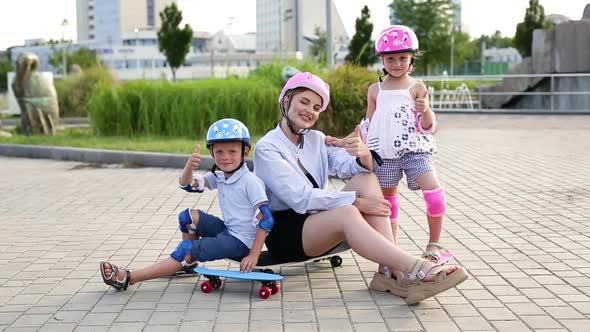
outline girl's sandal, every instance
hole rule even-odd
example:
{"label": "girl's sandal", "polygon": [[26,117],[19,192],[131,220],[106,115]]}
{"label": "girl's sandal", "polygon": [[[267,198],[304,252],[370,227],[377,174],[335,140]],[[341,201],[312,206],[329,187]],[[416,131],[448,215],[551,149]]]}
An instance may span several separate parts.
{"label": "girl's sandal", "polygon": [[[434,262],[438,262],[441,258],[441,250],[443,250],[443,247],[437,242],[429,242],[426,247],[430,247],[435,246],[439,248],[438,250],[427,250],[423,253],[421,257],[431,261]],[[430,257],[434,258],[434,261],[430,260]]]}
{"label": "girl's sandal", "polygon": [[[110,263],[106,262],[101,262],[100,265],[101,273],[104,283],[118,290],[127,290],[130,280],[130,270],[124,270],[126,276],[121,280],[118,279],[119,269],[118,267]],[[110,277],[107,278],[105,274],[105,264],[109,264],[112,271]]]}
{"label": "girl's sandal", "polygon": [[[404,285],[408,287],[408,295],[406,299],[406,304],[414,304],[419,302],[424,299],[432,297],[444,291],[456,286],[468,279],[467,271],[462,266],[456,266],[456,270],[447,275],[447,272],[450,267],[434,264],[426,260],[421,260],[417,262],[412,271],[403,281]],[[434,280],[430,281],[423,281],[429,275],[434,275]]]}

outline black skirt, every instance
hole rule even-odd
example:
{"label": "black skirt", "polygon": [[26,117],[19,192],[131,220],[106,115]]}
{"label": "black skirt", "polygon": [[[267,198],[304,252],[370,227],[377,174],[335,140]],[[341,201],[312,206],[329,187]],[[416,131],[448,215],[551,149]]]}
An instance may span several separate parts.
{"label": "black skirt", "polygon": [[298,214],[293,209],[281,211],[273,211],[273,216],[275,223],[273,228],[267,237],[265,241],[266,246],[272,256],[280,262],[291,262],[307,260],[312,257],[306,256],[303,248],[302,237],[303,226],[309,214]]}

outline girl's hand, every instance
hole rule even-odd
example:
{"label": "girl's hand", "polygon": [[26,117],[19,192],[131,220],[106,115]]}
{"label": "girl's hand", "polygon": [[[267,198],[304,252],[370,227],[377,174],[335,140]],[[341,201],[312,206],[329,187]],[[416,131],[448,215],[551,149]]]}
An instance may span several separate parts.
{"label": "girl's hand", "polygon": [[353,204],[362,214],[382,216],[391,216],[391,203],[385,199],[371,198],[357,198]]}
{"label": "girl's hand", "polygon": [[415,101],[416,106],[415,107],[415,111],[419,113],[425,113],[429,108],[430,110],[429,104],[428,91],[426,90],[423,95],[422,97],[418,97]]}
{"label": "girl's hand", "polygon": [[196,170],[200,164],[201,156],[201,145],[197,144],[194,151],[189,158],[186,164],[185,169]]}

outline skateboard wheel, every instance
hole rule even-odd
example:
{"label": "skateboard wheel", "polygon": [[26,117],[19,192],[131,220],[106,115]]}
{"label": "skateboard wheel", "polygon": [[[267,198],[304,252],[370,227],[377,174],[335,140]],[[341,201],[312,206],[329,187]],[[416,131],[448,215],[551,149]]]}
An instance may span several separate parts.
{"label": "skateboard wheel", "polygon": [[271,269],[265,269],[263,270],[262,271],[262,272],[267,273],[274,274],[274,271]]}
{"label": "skateboard wheel", "polygon": [[270,288],[267,286],[262,286],[259,290],[259,296],[263,299],[267,299],[271,296],[272,292]]}
{"label": "skateboard wheel", "polygon": [[276,294],[280,291],[280,287],[278,283],[274,283],[272,286],[271,293],[272,295]]}
{"label": "skateboard wheel", "polygon": [[218,280],[214,280],[216,281],[212,283],[213,288],[217,289],[221,287],[223,285],[223,281],[219,279],[216,279]]}
{"label": "skateboard wheel", "polygon": [[338,267],[342,265],[342,258],[339,256],[332,256],[330,259],[331,266],[334,267]]}
{"label": "skateboard wheel", "polygon": [[203,293],[210,293],[213,289],[214,288],[212,283],[210,281],[206,281],[202,283],[200,288]]}

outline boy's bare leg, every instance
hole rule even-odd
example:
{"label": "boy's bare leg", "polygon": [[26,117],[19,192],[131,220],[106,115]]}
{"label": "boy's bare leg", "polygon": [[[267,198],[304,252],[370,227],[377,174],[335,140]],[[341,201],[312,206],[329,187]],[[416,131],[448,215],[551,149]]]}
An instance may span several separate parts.
{"label": "boy's bare leg", "polygon": [[[129,285],[132,285],[138,282],[169,276],[180,270],[182,268],[182,264],[170,257],[141,269],[130,271],[130,278]],[[110,278],[113,268],[111,263],[105,263],[105,277]],[[119,269],[119,273],[117,277],[118,280],[123,280],[125,277],[125,269]],[[190,254],[185,256],[185,261],[189,264],[193,262]]]}

